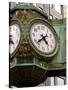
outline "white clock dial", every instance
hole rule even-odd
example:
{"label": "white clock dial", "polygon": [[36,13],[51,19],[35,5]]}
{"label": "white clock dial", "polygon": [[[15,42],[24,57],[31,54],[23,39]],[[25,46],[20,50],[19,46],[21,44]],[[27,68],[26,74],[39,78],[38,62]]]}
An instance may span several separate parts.
{"label": "white clock dial", "polygon": [[18,24],[14,24],[10,26],[9,29],[10,30],[9,33],[9,51],[10,55],[12,55],[16,49],[19,43],[20,39],[21,31],[20,33],[20,28]]}
{"label": "white clock dial", "polygon": [[44,53],[50,53],[55,49],[56,43],[55,37],[53,33],[50,29],[51,28],[49,28],[45,25],[41,23],[37,23],[33,25],[32,25],[30,34],[31,38],[32,41],[36,48],[40,51]]}

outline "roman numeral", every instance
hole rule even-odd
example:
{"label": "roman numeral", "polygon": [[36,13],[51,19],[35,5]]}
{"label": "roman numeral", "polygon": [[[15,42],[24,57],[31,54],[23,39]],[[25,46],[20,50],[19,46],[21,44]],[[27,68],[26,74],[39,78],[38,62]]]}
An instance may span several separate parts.
{"label": "roman numeral", "polygon": [[36,27],[40,30],[40,26]]}
{"label": "roman numeral", "polygon": [[32,33],[33,36],[35,36],[35,33]]}
{"label": "roman numeral", "polygon": [[37,28],[34,28],[34,32],[37,32]]}
{"label": "roman numeral", "polygon": [[46,28],[43,26],[41,26],[41,30],[44,30]]}
{"label": "roman numeral", "polygon": [[42,50],[45,50],[44,46],[43,48],[42,46]]}

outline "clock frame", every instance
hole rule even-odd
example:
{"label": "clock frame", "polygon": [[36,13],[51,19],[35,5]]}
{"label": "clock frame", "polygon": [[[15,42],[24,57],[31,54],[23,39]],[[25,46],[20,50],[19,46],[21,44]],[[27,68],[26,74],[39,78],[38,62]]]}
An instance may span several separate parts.
{"label": "clock frame", "polygon": [[[53,25],[49,25],[51,24],[46,21],[47,20],[40,19],[34,19],[30,21],[29,25],[30,27],[29,28],[29,32],[28,37],[29,43],[34,52],[36,53],[41,57],[46,57],[44,58],[52,57],[57,53],[59,45],[59,41],[58,36],[55,30],[52,26]],[[53,34],[56,42],[55,47],[53,51],[48,53],[41,52],[34,44],[31,38],[31,29],[33,25],[37,24],[39,24],[37,23],[42,24],[49,28]]]}

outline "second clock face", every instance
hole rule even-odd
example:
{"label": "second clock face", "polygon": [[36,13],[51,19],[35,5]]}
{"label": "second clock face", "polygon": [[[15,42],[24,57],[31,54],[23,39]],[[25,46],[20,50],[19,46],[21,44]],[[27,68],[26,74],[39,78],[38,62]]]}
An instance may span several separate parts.
{"label": "second clock face", "polygon": [[10,32],[9,30],[9,45],[10,43],[9,47],[10,51],[9,52],[11,56],[15,51],[16,50],[20,40],[21,35],[20,28],[18,24],[15,23],[13,24],[9,27]]}
{"label": "second clock face", "polygon": [[49,28],[44,24],[40,23],[35,23],[37,24],[32,25],[30,33],[30,36],[33,43],[36,48],[43,53],[47,53],[46,54],[50,53],[55,49],[56,45],[56,40],[54,35],[51,29]]}

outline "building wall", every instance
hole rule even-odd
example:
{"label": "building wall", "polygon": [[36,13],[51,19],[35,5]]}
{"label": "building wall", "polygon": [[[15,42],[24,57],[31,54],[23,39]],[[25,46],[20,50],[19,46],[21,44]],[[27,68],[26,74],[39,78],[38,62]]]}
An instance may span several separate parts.
{"label": "building wall", "polygon": [[16,2],[10,2],[9,5],[10,10],[11,9],[15,7],[16,6]]}
{"label": "building wall", "polygon": [[53,19],[62,19],[63,17],[63,15],[55,10],[55,5],[52,6],[54,7],[50,7],[50,5],[48,4],[37,4],[35,5],[39,8],[42,8],[40,9],[47,13],[49,19],[50,19],[50,15],[54,16],[53,17]]}
{"label": "building wall", "polygon": [[[36,6],[36,7],[44,12],[46,12],[48,16],[48,19],[61,19],[65,17],[66,17],[66,7],[62,5],[60,5],[61,9],[61,13],[59,13],[59,12],[55,10],[55,5],[53,4],[42,4],[36,3],[38,4],[35,3],[32,5]],[[9,3],[9,6],[11,9],[15,7],[17,3],[15,2],[11,2],[11,6]],[[54,18],[49,18],[52,16]],[[19,3],[21,4],[20,1]],[[30,5],[29,2],[28,4]],[[25,4],[24,2],[23,4]],[[32,4],[32,3],[31,2],[31,4]],[[51,6],[52,6],[52,7],[51,8]]]}

